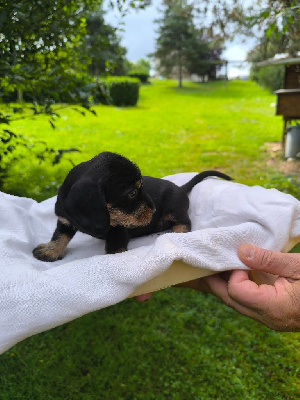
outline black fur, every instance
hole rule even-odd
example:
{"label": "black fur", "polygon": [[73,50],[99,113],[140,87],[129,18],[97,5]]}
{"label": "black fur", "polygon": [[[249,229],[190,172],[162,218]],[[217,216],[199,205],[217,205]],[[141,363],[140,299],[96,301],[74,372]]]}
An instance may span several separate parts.
{"label": "black fur", "polygon": [[63,257],[67,245],[78,230],[82,232],[106,241],[106,253],[126,252],[128,243],[131,237],[147,235],[152,233],[171,229],[175,232],[188,232],[191,228],[191,224],[188,214],[189,201],[188,194],[197,183],[210,176],[216,176],[228,180],[232,180],[228,175],[215,171],[205,171],[197,175],[186,184],[180,187],[166,180],[146,176],[142,177],[139,168],[129,160],[120,155],[104,151],[89,161],[79,164],[70,171],[59,190],[55,207],[55,212],[58,217],[57,227],[50,242],[37,246],[33,251],[34,256],[43,261],[54,261]]}

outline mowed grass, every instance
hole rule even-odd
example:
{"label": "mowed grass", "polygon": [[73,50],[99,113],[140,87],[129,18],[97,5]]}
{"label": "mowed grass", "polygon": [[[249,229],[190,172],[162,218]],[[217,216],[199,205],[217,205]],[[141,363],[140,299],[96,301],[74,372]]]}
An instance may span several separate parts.
{"label": "mowed grass", "polygon": [[[111,307],[89,314],[69,323],[25,340],[0,356],[0,400],[62,400],[69,399],[142,400],[279,399],[298,399],[300,395],[299,333],[283,333],[275,332],[231,310],[212,296],[183,289],[170,288],[154,294],[152,299],[142,304],[130,299]],[[176,88],[176,82],[156,81],[151,85],[142,87],[138,107],[128,109],[102,106],[94,106],[97,116],[87,112],[85,117],[70,109],[61,111],[54,131],[46,118],[16,121],[10,128],[36,140],[46,141],[51,148],[77,148],[81,151],[68,156],[76,163],[88,159],[104,150],[116,151],[135,161],[140,167],[143,174],[160,177],[175,173],[216,168],[233,176],[236,181],[251,185],[274,186],[295,194],[298,189],[293,180],[270,168],[265,143],[281,140],[282,119],[274,116],[274,97],[251,82],[230,81],[227,91],[222,82],[197,85],[188,82],[182,90]],[[39,200],[54,195],[71,164],[66,160],[54,168],[38,163],[34,158],[28,158],[20,165],[14,166],[5,187],[8,192],[31,196]]]}
{"label": "mowed grass", "polygon": [[198,85],[186,82],[186,87],[180,90],[176,86],[176,82],[156,81],[151,85],[141,87],[138,107],[130,108],[121,108],[102,106],[94,106],[97,116],[87,112],[85,117],[72,109],[59,111],[60,117],[55,121],[56,129],[52,129],[46,117],[38,117],[34,120],[26,119],[13,123],[11,128],[35,140],[44,141],[51,147],[57,149],[77,148],[81,152],[64,155],[65,161],[53,168],[48,168],[32,157],[28,157],[21,167],[14,168],[4,188],[6,191],[17,194],[25,194],[40,200],[54,195],[59,185],[72,165],[66,159],[71,158],[75,164],[81,161],[89,159],[100,152],[106,150],[117,152],[129,157],[139,165],[143,174],[160,177],[175,173],[189,171],[199,171],[209,168],[219,169],[233,176],[237,181],[251,185],[275,186],[283,190],[290,190],[293,194],[297,194],[297,188],[292,183],[281,177],[277,170],[273,170],[266,165],[269,157],[265,149],[265,142],[280,141],[282,130],[282,117],[275,117],[275,97],[252,83],[235,81],[230,82],[227,91],[223,82]]}

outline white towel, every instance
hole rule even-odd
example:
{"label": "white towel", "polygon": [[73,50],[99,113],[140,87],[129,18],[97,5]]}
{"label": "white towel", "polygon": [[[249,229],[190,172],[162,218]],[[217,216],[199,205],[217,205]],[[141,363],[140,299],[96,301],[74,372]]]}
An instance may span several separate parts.
{"label": "white towel", "polygon": [[[113,255],[104,255],[104,242],[78,232],[69,245],[64,259],[53,263],[47,263],[36,260],[32,255],[32,250],[37,244],[49,241],[56,225],[56,219],[54,212],[55,197],[39,203],[31,199],[15,197],[0,192],[0,230],[1,234],[0,249],[1,254],[0,263],[0,353],[27,337],[65,323],[85,314],[120,302],[132,294],[138,286],[167,271],[174,260],[182,260],[186,263],[196,267],[220,271],[241,268],[246,268],[237,257],[237,247],[244,242],[279,251],[287,251],[300,240],[300,202],[291,196],[272,189],[265,189],[261,187],[251,187],[210,177],[193,188],[190,197],[190,217],[192,221],[192,233],[164,233],[132,240],[129,244],[129,251]],[[180,185],[188,181],[195,173],[186,173],[171,176],[166,178]]]}

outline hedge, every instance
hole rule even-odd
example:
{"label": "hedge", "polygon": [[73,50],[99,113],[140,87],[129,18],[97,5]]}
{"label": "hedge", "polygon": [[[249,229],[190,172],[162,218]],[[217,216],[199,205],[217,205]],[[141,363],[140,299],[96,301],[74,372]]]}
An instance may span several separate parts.
{"label": "hedge", "polygon": [[[41,79],[38,81],[29,81],[26,87],[24,84],[23,91],[23,100],[26,102],[42,104],[57,103],[80,104],[87,104],[91,102],[94,88],[96,85],[94,78],[85,73],[71,73],[65,72],[64,76],[57,75],[59,76],[48,77],[45,79]],[[8,93],[0,96],[0,100],[6,103],[18,101],[17,89]]]}
{"label": "hedge", "polygon": [[131,72],[133,73],[129,73],[128,76],[132,78],[137,78],[139,79],[141,83],[145,84],[148,83],[149,75],[149,74],[137,72]]}
{"label": "hedge", "polygon": [[[63,78],[57,77],[51,81],[45,81],[42,87],[38,85],[35,88],[34,81],[29,87],[24,90],[23,96],[24,102],[36,102],[40,104],[49,103],[58,103],[81,104],[100,103],[118,106],[135,106],[138,100],[140,80],[136,78],[122,77],[112,77],[100,78],[96,80],[92,77],[86,74],[69,74],[67,85],[60,84]],[[16,90],[7,95],[2,95],[0,98],[3,102],[13,102],[17,101],[17,94]]]}
{"label": "hedge", "polygon": [[98,87],[96,93],[94,93],[94,102],[100,102],[104,104],[110,104],[118,106],[134,106],[137,104],[139,93],[139,80],[135,78],[123,77],[110,77],[106,78],[100,78],[98,81]]}

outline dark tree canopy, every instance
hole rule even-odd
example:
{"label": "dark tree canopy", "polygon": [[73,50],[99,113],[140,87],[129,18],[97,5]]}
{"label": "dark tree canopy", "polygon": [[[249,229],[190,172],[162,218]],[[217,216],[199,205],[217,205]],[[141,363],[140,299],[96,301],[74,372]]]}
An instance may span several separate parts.
{"label": "dark tree canopy", "polygon": [[[15,101],[15,94],[17,90],[21,101],[22,93],[26,94],[27,109],[25,113],[23,109],[12,104],[9,113],[7,106],[4,111],[0,111],[0,122],[2,129],[0,133],[0,185],[12,163],[23,157],[19,150],[20,146],[25,153],[37,158],[40,162],[53,156],[54,149],[48,148],[47,143],[42,151],[37,148],[35,156],[27,150],[36,148],[34,143],[11,130],[10,123],[14,118],[24,118],[28,116],[44,114],[48,115],[51,126],[55,128],[54,120],[57,115],[57,109],[52,106],[53,102],[77,103],[89,109],[89,99],[93,85],[91,77],[86,73],[89,57],[87,50],[83,45],[86,35],[86,18],[102,4],[102,0],[0,0],[0,98],[10,101]],[[110,2],[124,14],[129,7],[145,7],[150,0],[113,0]],[[52,164],[57,163],[64,152],[72,151],[75,149],[60,149]],[[110,28],[106,26],[103,34],[116,41]],[[85,112],[76,108],[81,114]],[[106,58],[111,56],[106,52]]]}
{"label": "dark tree canopy", "polygon": [[[0,94],[15,90],[30,90],[34,85],[35,91],[51,89],[46,83],[47,79],[53,85],[64,87],[68,90],[68,85],[74,88],[74,72],[78,73],[86,71],[88,62],[88,54],[84,53],[82,45],[86,32],[86,19],[88,15],[102,5],[102,0],[20,0],[16,1],[0,0]],[[147,0],[112,0],[112,4],[125,12],[128,7],[144,7],[150,2]]]}
{"label": "dark tree canopy", "polygon": [[107,75],[107,74],[114,75],[125,75],[125,65],[126,61],[125,57],[126,53],[126,49],[120,45],[120,38],[117,33],[117,29],[106,23],[105,24],[104,13],[100,8],[97,12],[94,12],[87,16],[86,21],[86,27],[87,33],[83,41],[83,48],[88,55],[91,61],[88,67],[89,72],[94,76]]}

